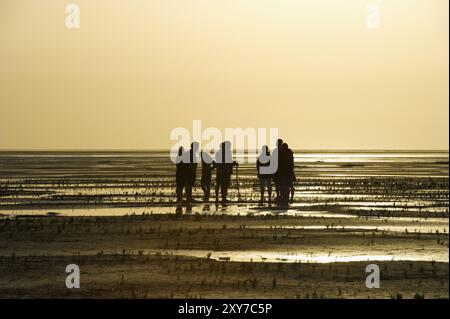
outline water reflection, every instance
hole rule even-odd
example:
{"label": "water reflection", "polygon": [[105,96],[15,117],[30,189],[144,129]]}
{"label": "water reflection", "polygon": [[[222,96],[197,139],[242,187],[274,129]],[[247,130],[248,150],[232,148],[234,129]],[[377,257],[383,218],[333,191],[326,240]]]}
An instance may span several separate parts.
{"label": "water reflection", "polygon": [[389,251],[377,250],[369,252],[355,249],[351,251],[324,251],[306,252],[298,251],[284,252],[262,251],[218,251],[196,250],[149,250],[145,253],[151,254],[166,255],[174,255],[190,257],[203,258],[207,257],[219,261],[250,262],[264,262],[303,263],[322,263],[372,261],[422,261],[449,262],[449,255],[448,251],[419,251],[413,250]]}

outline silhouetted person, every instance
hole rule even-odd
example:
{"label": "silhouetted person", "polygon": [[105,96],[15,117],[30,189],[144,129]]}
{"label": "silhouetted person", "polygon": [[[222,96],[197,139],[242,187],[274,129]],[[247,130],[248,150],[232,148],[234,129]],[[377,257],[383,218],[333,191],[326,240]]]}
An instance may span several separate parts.
{"label": "silhouetted person", "polygon": [[295,189],[294,184],[297,180],[295,173],[294,161],[293,159],[292,170],[292,174],[291,176],[292,180],[290,186],[290,202],[293,203],[294,201]]}
{"label": "silhouetted person", "polygon": [[186,182],[185,163],[183,163],[184,148],[181,145],[178,150],[177,156],[176,159],[176,190],[177,202],[182,202],[183,193],[183,189],[185,186]]}
{"label": "silhouetted person", "polygon": [[276,146],[272,154],[272,161],[275,161],[276,167],[275,172],[272,177],[275,185],[276,197],[276,202],[280,204],[281,195],[280,191],[281,185],[280,164],[282,148],[283,140],[281,139],[277,139]]}
{"label": "silhouetted person", "polygon": [[293,185],[295,177],[294,170],[294,160],[293,151],[287,146],[289,144],[283,143],[281,149],[279,161],[278,174],[279,182],[280,196],[279,205],[283,207],[289,207],[289,195],[293,193]]}
{"label": "silhouetted person", "polygon": [[280,153],[278,160],[279,160],[278,165],[277,175],[279,186],[279,198],[278,202],[279,206],[283,207],[287,207],[289,203],[289,196],[290,190],[289,186],[290,174],[290,154],[289,149],[286,143],[282,144]]}
{"label": "silhouetted person", "polygon": [[198,142],[194,142],[192,143],[191,144],[191,148],[188,152],[188,158],[186,170],[186,195],[187,203],[189,203],[193,202],[192,191],[193,186],[194,188],[196,178],[197,162],[197,153],[199,148],[199,144]]}
{"label": "silhouetted person", "polygon": [[289,148],[287,143],[283,143],[283,149],[284,151],[285,149],[287,158],[286,157],[287,173],[287,182],[290,194],[290,201],[293,202],[294,195],[295,191],[294,187],[294,183],[296,180],[295,172],[294,167],[294,156],[293,151]]}
{"label": "silhouetted person", "polygon": [[238,164],[232,160],[231,145],[230,141],[226,141],[222,143],[221,142],[219,151],[215,155],[216,181],[215,193],[216,197],[216,202],[218,202],[219,190],[221,194],[222,203],[226,203],[228,190],[231,182],[231,178],[233,171],[233,166],[237,166]]}
{"label": "silhouetted person", "polygon": [[203,199],[206,203],[207,202],[209,201],[211,185],[211,179],[212,171],[214,167],[213,165],[214,165],[212,157],[206,152],[201,150],[202,175],[201,176],[201,186],[204,194]]}
{"label": "silhouetted person", "polygon": [[271,205],[271,201],[272,187],[271,183],[272,181],[272,174],[268,174],[262,171],[261,167],[268,167],[270,164],[270,152],[266,144],[265,146],[262,147],[261,152],[257,160],[257,172],[259,180],[260,190],[260,204],[264,204],[264,197],[265,189],[267,188],[268,195],[269,199],[268,200],[269,206]]}

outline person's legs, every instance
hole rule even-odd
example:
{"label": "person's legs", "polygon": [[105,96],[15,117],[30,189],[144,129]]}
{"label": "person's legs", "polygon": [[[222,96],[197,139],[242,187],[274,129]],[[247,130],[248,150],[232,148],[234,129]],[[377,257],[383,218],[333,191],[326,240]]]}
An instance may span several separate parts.
{"label": "person's legs", "polygon": [[269,200],[268,198],[269,207],[271,205],[271,201],[272,189],[271,180],[269,177],[267,180],[268,186],[267,184],[268,191]]}
{"label": "person's legs", "polygon": [[226,201],[228,189],[225,185],[222,185],[221,192],[221,199],[222,203],[225,203]]}
{"label": "person's legs", "polygon": [[281,194],[282,200],[282,205],[283,207],[287,207],[289,204],[289,192],[290,188],[289,187],[289,183],[286,181],[284,181],[282,187],[282,196]]}
{"label": "person's legs", "polygon": [[209,201],[211,186],[211,175],[207,173],[203,174],[201,180],[201,185],[204,196],[203,195],[203,200],[205,201]]}
{"label": "person's legs", "polygon": [[278,178],[275,178],[274,181],[276,197],[275,201],[276,199],[277,204],[279,204],[281,200],[281,187],[280,182]]}
{"label": "person's legs", "polygon": [[230,180],[225,180],[227,181],[224,181],[221,188],[222,202],[223,203],[225,203],[227,201],[227,197],[228,189],[230,184]]}
{"label": "person's legs", "polygon": [[176,180],[176,190],[177,202],[182,202],[183,200],[183,188],[185,187],[186,181],[180,173],[177,173]]}
{"label": "person's legs", "polygon": [[216,177],[215,194],[215,198],[216,204],[219,200],[219,189],[220,191],[223,187],[222,182],[223,184],[223,181],[222,174],[217,173]]}
{"label": "person's legs", "polygon": [[287,193],[289,192],[289,188],[286,181],[282,180],[279,180],[278,185],[279,196],[277,199],[277,205],[281,207],[285,207],[286,201],[286,191]]}
{"label": "person's legs", "polygon": [[205,201],[209,201],[210,193],[210,184],[206,184],[205,187],[204,194],[205,192]]}
{"label": "person's legs", "polygon": [[176,189],[177,202],[181,202],[182,201],[183,185],[177,184]]}
{"label": "person's legs", "polygon": [[292,203],[294,200],[294,196],[295,190],[293,182],[291,182],[290,185],[290,202]]}
{"label": "person's legs", "polygon": [[206,190],[207,186],[207,185],[203,183],[202,182],[201,186],[203,193],[203,200],[206,201],[206,196],[207,188]]}
{"label": "person's legs", "polygon": [[219,192],[222,188],[221,180],[217,180],[216,182],[215,193],[215,201],[218,202],[219,200]]}
{"label": "person's legs", "polygon": [[278,206],[283,207],[284,205],[284,195],[285,193],[283,187],[284,186],[281,182],[279,185],[279,196],[277,202]]}
{"label": "person's legs", "polygon": [[259,203],[262,204],[264,201],[264,194],[265,182],[264,178],[260,177],[259,179],[260,187],[260,199]]}
{"label": "person's legs", "polygon": [[187,203],[191,203],[192,201],[192,188],[193,186],[191,184],[187,184],[186,187],[186,195]]}

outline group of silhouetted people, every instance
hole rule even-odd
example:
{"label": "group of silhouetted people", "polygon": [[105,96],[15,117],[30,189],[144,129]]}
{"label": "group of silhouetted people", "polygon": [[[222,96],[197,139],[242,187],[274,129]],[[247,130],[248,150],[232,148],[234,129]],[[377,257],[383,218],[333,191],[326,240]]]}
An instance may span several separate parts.
{"label": "group of silhouetted people", "polygon": [[[293,151],[289,148],[287,143],[283,143],[283,140],[279,139],[277,141],[276,147],[271,154],[267,145],[263,146],[257,160],[257,171],[260,188],[260,204],[263,204],[265,199],[264,195],[267,188],[269,206],[272,204],[272,180],[275,187],[276,197],[275,201],[278,206],[287,207],[293,200],[295,190],[294,189],[294,183],[296,179],[294,168],[294,158]],[[275,170],[268,169],[275,166]],[[277,161],[274,166],[273,161]]]}
{"label": "group of silhouetted people", "polygon": [[[230,185],[233,172],[233,166],[238,166],[238,163],[232,160],[231,143],[227,141],[220,144],[220,148],[215,155],[215,159],[212,158],[208,152],[200,151],[200,158],[202,166],[201,185],[203,192],[203,200],[208,203],[210,196],[212,174],[212,170],[216,169],[215,201],[219,202],[219,192],[221,195],[221,200],[224,204],[227,200],[227,196]],[[199,148],[198,142],[192,142],[190,150],[185,151],[183,147],[179,147],[176,162],[176,185],[177,201],[181,202],[183,198],[183,189],[185,189],[187,203],[195,202],[192,196],[192,188],[195,184],[197,165],[197,155]]]}
{"label": "group of silhouetted people", "polygon": [[[260,205],[264,203],[266,189],[268,194],[268,204],[272,205],[272,181],[275,187],[276,195],[275,203],[281,207],[287,207],[290,201],[293,201],[294,191],[294,183],[296,179],[294,169],[294,158],[293,151],[279,138],[272,155],[267,145],[263,146],[256,162],[257,174],[259,180],[260,192]],[[225,140],[220,146],[213,159],[207,151],[200,151],[201,171],[201,186],[203,193],[203,202],[209,202],[211,189],[212,171],[216,170],[215,201],[218,202],[220,192],[222,203],[226,203],[227,199],[228,190],[230,186],[233,173],[233,167],[236,167],[236,174],[238,167],[238,163],[232,159],[231,143]],[[191,203],[195,202],[192,196],[192,189],[195,185],[197,169],[197,156],[199,152],[199,142],[193,142],[189,151],[180,146],[176,159],[176,190],[177,202],[182,202],[184,189],[187,203]]]}

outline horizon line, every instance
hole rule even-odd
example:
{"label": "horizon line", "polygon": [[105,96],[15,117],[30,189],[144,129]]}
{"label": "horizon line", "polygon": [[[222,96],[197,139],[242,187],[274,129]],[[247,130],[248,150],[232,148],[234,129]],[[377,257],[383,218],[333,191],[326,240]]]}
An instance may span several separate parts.
{"label": "horizon line", "polygon": [[[0,152],[159,152],[170,151],[170,148],[159,148],[137,149],[112,149],[114,148],[97,149],[91,148],[93,149],[1,149],[0,147]],[[329,149],[323,148],[311,149],[293,148],[294,151],[309,152],[317,152],[321,151],[328,152],[445,152],[449,153],[449,149],[375,149],[377,148],[371,149],[356,149],[335,149],[331,148]],[[259,149],[254,149],[250,150],[244,150],[244,152],[253,151],[259,151]],[[233,149],[233,151],[238,151],[237,149]]]}

